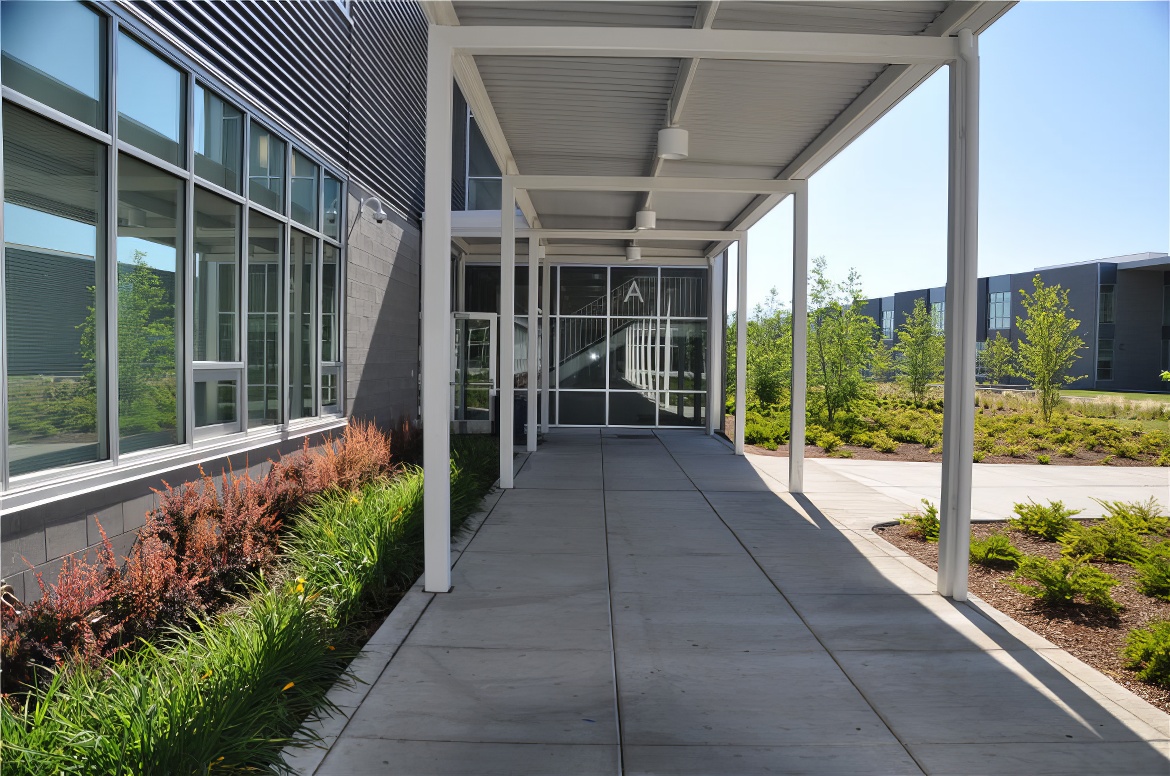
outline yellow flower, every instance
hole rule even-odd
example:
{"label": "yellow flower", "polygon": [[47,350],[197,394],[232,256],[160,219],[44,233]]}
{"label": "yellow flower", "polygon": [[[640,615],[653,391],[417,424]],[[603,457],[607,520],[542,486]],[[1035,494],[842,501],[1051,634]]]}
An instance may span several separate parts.
{"label": "yellow flower", "polygon": [[223,761],[225,758],[225,756],[221,756],[215,761],[218,762]]}
{"label": "yellow flower", "polygon": [[335,651],[335,647],[331,645],[327,645],[327,650],[331,651]]}
{"label": "yellow flower", "polygon": [[296,682],[290,681],[282,688],[282,692],[289,690],[289,689],[294,687],[295,683]]}
{"label": "yellow flower", "polygon": [[200,678],[200,682],[201,681],[208,679],[212,674],[212,670],[208,669]]}
{"label": "yellow flower", "polygon": [[355,495],[353,495],[352,497],[351,495],[350,503],[355,504],[359,504],[360,502],[359,498]]}
{"label": "yellow flower", "polygon": [[295,592],[299,594],[303,593],[305,589],[305,587],[303,583],[298,583],[297,588],[296,586]]}

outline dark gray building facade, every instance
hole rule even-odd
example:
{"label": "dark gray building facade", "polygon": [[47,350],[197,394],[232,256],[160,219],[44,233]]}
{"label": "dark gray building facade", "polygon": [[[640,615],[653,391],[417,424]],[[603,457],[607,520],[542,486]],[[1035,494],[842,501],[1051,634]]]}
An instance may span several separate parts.
{"label": "dark gray building facade", "polygon": [[152,489],[226,469],[261,471],[270,458],[340,431],[352,416],[391,426],[418,418],[420,240],[423,194],[427,20],[415,2],[5,2],[2,6],[2,217],[0,366],[4,378],[0,411],[0,575],[21,599],[37,597],[36,573],[52,583],[65,556],[86,551],[100,541],[98,523],[123,555],[157,498]]}
{"label": "dark gray building facade", "polygon": [[[1093,261],[1043,267],[1029,272],[978,278],[977,340],[979,349],[998,334],[1016,344],[1022,336],[1016,321],[1024,315],[1020,292],[1034,292],[1033,279],[1038,276],[1045,285],[1059,285],[1068,291],[1071,316],[1079,321],[1078,334],[1086,345],[1072,373],[1079,376],[1070,388],[1112,391],[1167,391],[1159,373],[1170,368],[1170,258],[1164,253],[1142,253]],[[897,326],[901,326],[917,299],[923,299],[937,316],[945,312],[944,288],[900,292],[893,296],[866,300],[864,309],[880,326],[885,344],[894,344]],[[1023,384],[1019,378],[1011,378],[1007,384]]]}

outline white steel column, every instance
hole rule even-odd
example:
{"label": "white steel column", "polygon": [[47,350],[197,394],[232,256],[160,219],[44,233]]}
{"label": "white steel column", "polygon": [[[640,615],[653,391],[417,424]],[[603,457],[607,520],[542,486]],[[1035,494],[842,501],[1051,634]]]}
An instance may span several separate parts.
{"label": "white steel column", "polygon": [[421,357],[424,489],[424,585],[427,592],[447,592],[451,589],[450,534],[450,426],[447,406],[450,399],[451,291],[452,63],[451,48],[436,42],[433,29],[428,51],[425,186],[425,213],[422,242],[422,353]]}
{"label": "white steel column", "polygon": [[808,192],[807,181],[802,181],[803,185],[794,195],[792,331],[792,369],[789,459],[789,493],[803,493],[804,453],[807,395],[807,342],[808,326],[807,322],[808,272]]}
{"label": "white steel column", "polygon": [[747,339],[747,234],[743,233],[738,237],[737,246],[738,261],[737,280],[737,301],[736,308],[737,320],[735,427],[734,450],[736,455],[744,455],[744,438],[746,423],[746,361]]}
{"label": "white steel column", "polygon": [[542,387],[540,399],[541,405],[541,428],[543,433],[548,434],[550,419],[550,395],[552,372],[550,361],[551,346],[550,339],[550,329],[551,269],[547,256],[547,247],[542,258],[544,283],[541,294],[541,314],[540,363],[541,373],[540,378]]}
{"label": "white steel column", "polygon": [[724,287],[722,280],[726,262],[726,252],[722,252],[713,257],[710,269],[709,286],[710,311],[708,325],[708,350],[706,387],[707,391],[707,435],[713,435],[717,429],[717,423],[721,416],[720,403],[725,401],[724,394],[722,360],[722,342],[725,335],[724,331],[726,298],[722,292]]}
{"label": "white steel column", "polygon": [[499,329],[500,343],[499,384],[500,406],[499,416],[500,472],[500,488],[513,488],[513,450],[515,343],[515,189],[511,179],[505,175],[502,182],[501,217],[501,265],[500,324]]}
{"label": "white steel column", "polygon": [[528,339],[527,352],[527,425],[526,448],[528,452],[534,452],[537,448],[537,367],[539,351],[538,344],[538,303],[539,268],[541,248],[537,237],[530,237],[528,243],[528,256],[527,335]]}
{"label": "white steel column", "polygon": [[940,593],[959,601],[967,599],[974,430],[975,341],[977,298],[978,228],[978,137],[979,71],[977,39],[969,29],[959,31],[959,58],[951,65],[948,269],[945,320],[948,358],[945,363],[943,467],[938,588]]}

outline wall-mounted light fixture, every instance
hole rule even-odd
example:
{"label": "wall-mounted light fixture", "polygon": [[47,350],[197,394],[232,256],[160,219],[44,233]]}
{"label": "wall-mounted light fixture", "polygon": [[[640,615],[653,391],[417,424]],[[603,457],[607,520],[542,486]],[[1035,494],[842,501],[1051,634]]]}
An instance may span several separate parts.
{"label": "wall-mounted light fixture", "polygon": [[389,213],[385,209],[379,198],[375,196],[367,196],[360,200],[359,206],[357,214],[348,230],[347,237],[352,234],[353,229],[361,218],[363,212],[369,205],[376,223],[381,224],[389,217]]}
{"label": "wall-mounted light fixture", "polygon": [[658,156],[663,159],[672,160],[679,160],[686,159],[689,154],[689,136],[688,131],[680,127],[666,127],[658,131]]}

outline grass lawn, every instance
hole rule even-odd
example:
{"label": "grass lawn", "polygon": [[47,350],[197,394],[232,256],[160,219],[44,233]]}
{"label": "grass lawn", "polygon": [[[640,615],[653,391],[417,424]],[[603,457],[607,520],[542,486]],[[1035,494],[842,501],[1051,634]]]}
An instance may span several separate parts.
{"label": "grass lawn", "polygon": [[1111,398],[1135,401],[1157,401],[1170,403],[1170,393],[1139,393],[1081,390],[1062,390],[1060,395],[1070,398]]}

